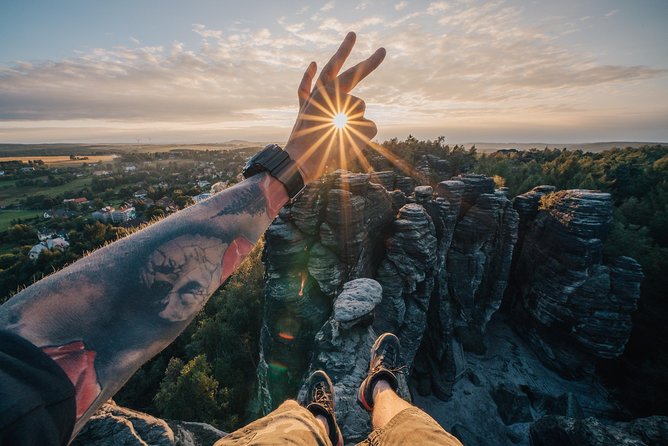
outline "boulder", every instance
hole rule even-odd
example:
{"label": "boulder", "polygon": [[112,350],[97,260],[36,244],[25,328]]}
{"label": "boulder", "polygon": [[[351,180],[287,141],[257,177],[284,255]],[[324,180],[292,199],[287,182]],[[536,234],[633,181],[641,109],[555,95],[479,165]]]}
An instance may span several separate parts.
{"label": "boulder", "polygon": [[296,200],[290,209],[295,224],[301,232],[312,236],[317,234],[319,229],[319,223],[321,223],[321,216],[325,203],[325,199],[321,194],[321,188],[319,183],[315,182],[311,182],[306,185],[298,200]]}
{"label": "boulder", "polygon": [[382,296],[382,288],[379,283],[374,280],[365,278],[360,278],[348,282],[344,284],[342,293],[335,299],[333,309],[333,316],[334,320],[340,323],[348,323],[356,321],[363,317],[372,313],[374,309],[381,300]]}
{"label": "boulder", "polygon": [[317,282],[321,291],[326,295],[331,296],[335,295],[341,285],[344,276],[346,272],[346,265],[340,261],[338,257],[335,253],[318,242],[314,244],[309,253],[308,264],[308,269],[309,273]]}

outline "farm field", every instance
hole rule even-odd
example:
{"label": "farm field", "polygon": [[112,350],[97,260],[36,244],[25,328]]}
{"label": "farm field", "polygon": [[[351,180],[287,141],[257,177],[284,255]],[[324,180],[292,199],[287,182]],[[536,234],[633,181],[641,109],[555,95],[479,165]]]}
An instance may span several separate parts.
{"label": "farm field", "polygon": [[42,160],[48,167],[78,167],[85,163],[91,164],[94,163],[101,162],[105,163],[110,162],[115,158],[115,155],[89,155],[84,159],[71,160],[69,156],[18,156],[0,157],[0,162],[19,161],[26,163],[29,161]]}
{"label": "farm field", "polygon": [[70,182],[62,185],[47,188],[39,186],[30,186],[1,188],[6,183],[0,182],[0,207],[4,207],[13,204],[30,195],[39,194],[51,197],[70,191],[81,189],[90,185],[90,178],[78,178]]}
{"label": "farm field", "polygon": [[2,210],[0,213],[0,231],[3,231],[9,228],[11,221],[19,218],[22,219],[28,219],[41,216],[44,211],[32,210]]}
{"label": "farm field", "polygon": [[80,156],[109,156],[113,154],[134,153],[147,153],[166,152],[184,150],[194,150],[199,151],[212,150],[219,151],[232,150],[245,147],[263,147],[267,143],[236,140],[222,143],[200,144],[63,144],[6,144],[0,143],[0,157],[22,157],[27,156],[28,159],[35,159],[46,156],[64,156],[68,158],[70,154],[76,154]]}

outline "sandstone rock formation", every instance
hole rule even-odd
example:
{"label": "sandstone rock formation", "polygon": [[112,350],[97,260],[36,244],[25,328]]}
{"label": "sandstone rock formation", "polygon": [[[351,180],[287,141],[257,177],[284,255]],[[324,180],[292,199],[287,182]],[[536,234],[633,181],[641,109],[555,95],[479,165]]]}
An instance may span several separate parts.
{"label": "sandstone rock formation", "polygon": [[[337,419],[347,443],[356,443],[363,440],[371,430],[370,415],[357,404],[357,388],[367,374],[370,357],[370,350],[376,338],[376,332],[370,327],[373,320],[373,311],[382,298],[382,289],[379,283],[371,279],[361,278],[346,283],[341,293],[334,301],[332,316],[328,319],[315,336],[313,355],[308,373],[320,369],[325,370],[332,380],[335,388],[335,407]],[[408,397],[408,389],[403,379],[400,392],[403,396]],[[300,392],[300,399],[304,399],[307,390],[303,386]]]}
{"label": "sandstone rock formation", "polygon": [[263,258],[265,266],[265,312],[261,340],[260,362],[258,370],[261,411],[266,413],[286,399],[294,397],[308,368],[315,335],[330,315],[334,299],[347,281],[356,278],[373,276],[383,251],[384,235],[393,215],[393,201],[387,190],[378,184],[369,181],[369,175],[339,171],[320,182],[309,184],[301,198],[289,208],[284,208],[265,234],[266,242]]}
{"label": "sandstone rock formation", "polygon": [[173,421],[166,421],[153,416],[116,405],[112,400],[101,407],[92,417],[70,445],[77,446],[113,446],[117,445],[138,446],[152,445],[159,446],[209,446],[227,434],[205,423]]}
{"label": "sandstone rock formation", "polygon": [[626,423],[605,424],[595,418],[578,419],[560,416],[547,416],[530,425],[530,437],[532,446],[553,446],[572,445],[595,446],[619,445],[632,446],[663,446],[668,445],[668,417],[655,416],[639,419]]}
{"label": "sandstone rock formation", "polygon": [[436,283],[429,308],[429,321],[412,376],[421,394],[432,393],[443,400],[449,398],[456,373],[452,347],[453,334],[457,337],[467,350],[480,352],[484,350],[483,340],[486,324],[499,307],[507,284],[513,249],[517,235],[518,216],[505,194],[494,190],[494,183],[490,178],[480,175],[466,174],[438,184],[434,199],[425,205],[435,223],[438,240],[437,271]]}
{"label": "sandstone rock formation", "polygon": [[[614,417],[623,413],[594,382],[563,381],[544,365],[571,379],[589,374],[594,358],[609,358],[620,354],[627,340],[642,276],[638,263],[629,258],[603,259],[602,246],[611,218],[610,195],[592,191],[554,191],[553,186],[540,186],[510,202],[504,190],[496,190],[491,178],[467,173],[430,187],[390,171],[361,174],[339,171],[310,186],[296,202],[282,210],[267,232],[263,259],[266,267],[265,308],[258,372],[260,405],[264,414],[287,398],[294,398],[309,372],[322,367],[334,378],[337,402],[348,440],[361,439],[369,431],[368,417],[355,406],[355,391],[366,371],[369,349],[376,335],[389,330],[399,336],[402,344],[401,356],[409,367],[414,399],[430,408],[422,396],[434,395],[453,411],[468,408],[444,426],[465,436],[470,444],[487,444],[485,432],[502,438],[496,444],[528,444],[530,424],[545,415]],[[500,321],[491,335],[486,332],[502,304],[512,325],[518,327],[543,363]]]}
{"label": "sandstone rock formation", "polygon": [[[402,341],[402,359],[410,366],[415,364],[414,375],[426,390],[447,399],[455,374],[451,343],[454,327],[461,328],[465,338],[480,338],[491,315],[498,309],[507,280],[518,218],[505,194],[495,192],[492,180],[482,175],[465,175],[438,184],[435,190],[428,186],[413,187],[413,180],[390,172],[360,174],[338,171],[318,183],[310,184],[300,199],[284,210],[267,231],[265,252],[266,284],[265,322],[262,333],[260,366],[258,370],[261,405],[265,413],[296,391],[307,370],[309,356],[314,350],[313,338],[329,315],[332,302],[347,281],[364,277],[374,277],[382,287],[382,299],[374,311],[373,327],[376,334],[392,330]],[[402,192],[410,186],[412,194]],[[420,357],[415,360],[422,343]]]}
{"label": "sandstone rock formation", "polygon": [[631,331],[631,313],[635,310],[640,291],[640,282],[643,276],[640,266],[635,260],[628,257],[604,260],[602,256],[603,244],[613,215],[610,194],[584,190],[561,191],[541,196],[550,189],[542,186],[526,194],[517,197],[515,203],[522,220],[521,244],[517,250],[516,264],[513,273],[513,309],[520,327],[546,363],[566,376],[577,378],[592,374],[594,358],[611,358],[621,355]]}

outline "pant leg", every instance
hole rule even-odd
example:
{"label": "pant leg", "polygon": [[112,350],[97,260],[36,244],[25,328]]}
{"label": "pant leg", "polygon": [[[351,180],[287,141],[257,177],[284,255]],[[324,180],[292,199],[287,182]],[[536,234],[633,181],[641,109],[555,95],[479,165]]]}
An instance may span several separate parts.
{"label": "pant leg", "polygon": [[214,446],[228,446],[255,445],[259,446],[288,445],[311,446],[332,446],[325,429],[321,423],[317,421],[313,414],[293,400],[287,400],[275,410],[266,416],[255,421],[217,441]]}
{"label": "pant leg", "polygon": [[368,438],[364,441],[358,444],[358,446],[397,446],[413,444],[424,446],[462,446],[461,442],[455,437],[443,429],[434,419],[418,408],[413,407],[402,411],[390,420],[383,428],[372,431]]}

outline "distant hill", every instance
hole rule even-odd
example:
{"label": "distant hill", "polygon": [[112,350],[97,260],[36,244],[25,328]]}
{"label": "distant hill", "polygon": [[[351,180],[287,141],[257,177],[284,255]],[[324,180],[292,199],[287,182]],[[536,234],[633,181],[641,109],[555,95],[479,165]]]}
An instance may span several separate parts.
{"label": "distant hill", "polygon": [[529,150],[533,148],[542,149],[546,147],[553,149],[581,150],[588,152],[600,152],[611,149],[616,147],[620,148],[633,147],[635,148],[647,145],[668,145],[666,142],[641,142],[619,141],[612,141],[610,142],[580,143],[519,143],[507,142],[503,143],[485,142],[473,142],[465,143],[464,146],[468,148],[474,145],[478,152],[493,152],[502,149],[506,149]]}
{"label": "distant hill", "polygon": [[51,144],[0,144],[0,157],[15,156],[45,156],[68,155],[74,154],[79,155],[95,155],[138,152],[167,152],[173,150],[227,150],[245,147],[263,147],[265,143],[240,140],[231,140],[222,143],[200,144],[118,144],[114,143],[104,144],[55,143]]}

